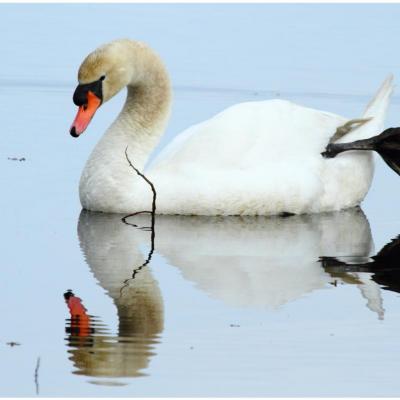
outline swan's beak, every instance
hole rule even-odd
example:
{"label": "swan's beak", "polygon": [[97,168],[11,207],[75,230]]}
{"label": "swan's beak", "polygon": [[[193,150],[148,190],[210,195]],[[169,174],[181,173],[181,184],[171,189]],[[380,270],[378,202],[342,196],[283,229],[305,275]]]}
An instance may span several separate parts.
{"label": "swan's beak", "polygon": [[102,101],[98,96],[91,91],[87,91],[87,103],[83,105],[79,106],[78,112],[72,125],[70,129],[70,133],[72,137],[77,137],[85,131],[90,122],[99,106],[101,105]]}

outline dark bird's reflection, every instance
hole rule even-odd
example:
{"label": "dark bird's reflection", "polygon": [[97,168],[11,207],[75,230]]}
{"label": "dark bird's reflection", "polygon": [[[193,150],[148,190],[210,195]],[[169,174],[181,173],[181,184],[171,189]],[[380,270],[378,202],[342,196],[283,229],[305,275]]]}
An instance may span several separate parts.
{"label": "dark bird's reflection", "polygon": [[[155,233],[139,227],[149,226],[150,215],[139,215],[123,223],[120,215],[82,211],[79,218],[78,229],[80,244],[89,268],[100,285],[113,300],[117,310],[119,323],[117,335],[111,335],[99,319],[89,316],[83,306],[82,316],[77,320],[71,312],[68,336],[70,358],[76,368],[75,373],[95,377],[135,377],[143,374],[155,352],[155,344],[160,341],[164,318],[163,302],[158,284],[152,274],[149,262],[153,251],[163,256],[169,265],[179,269],[181,276],[211,297],[232,307],[256,307],[274,309],[319,289],[345,284],[355,285],[366,300],[367,307],[381,318],[384,312],[380,286],[390,290],[400,290],[396,261],[399,252],[398,239],[371,258],[373,244],[368,220],[360,208],[338,212],[315,215],[305,215],[286,217],[238,217],[156,216]],[[87,328],[76,330],[77,323],[82,325]],[[79,308],[80,301],[76,300],[75,306]],[[77,296],[69,294],[72,299]]]}
{"label": "dark bird's reflection", "polygon": [[365,275],[374,282],[381,288],[400,293],[400,236],[398,236],[383,247],[376,255],[366,259],[365,257],[335,257],[321,257],[320,260],[323,267],[327,272],[333,276],[342,277],[354,277],[355,280],[357,276]]}

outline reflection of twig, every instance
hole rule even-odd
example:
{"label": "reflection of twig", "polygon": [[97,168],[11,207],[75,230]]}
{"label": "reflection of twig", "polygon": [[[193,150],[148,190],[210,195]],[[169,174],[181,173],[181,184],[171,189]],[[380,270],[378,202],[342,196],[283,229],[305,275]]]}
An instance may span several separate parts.
{"label": "reflection of twig", "polygon": [[38,357],[37,360],[34,376],[35,383],[36,389],[36,395],[39,395],[39,382],[38,378],[39,378],[38,374],[40,365],[40,357]]}
{"label": "reflection of twig", "polygon": [[120,294],[121,296],[123,291],[128,285],[129,287],[129,281],[134,280],[137,274],[147,265],[148,265],[151,260],[153,252],[154,252],[154,242],[155,236],[154,225],[152,226],[151,241],[151,247],[149,252],[147,258],[143,264],[133,270],[131,278],[126,279],[123,283],[124,283],[120,290]]}
{"label": "reflection of twig", "polygon": [[[127,150],[129,150],[127,146],[125,150],[125,155],[128,162],[131,168],[142,178],[148,183],[151,188],[153,194],[152,207],[152,211],[141,211],[130,214],[125,216],[121,219],[123,223],[144,230],[151,231],[151,247],[147,257],[144,263],[138,267],[133,269],[132,276],[124,281],[124,285],[121,287],[120,294],[121,295],[124,288],[128,286],[130,280],[134,280],[137,273],[141,270],[147,265],[148,265],[152,257],[154,251],[155,231],[155,222],[156,200],[157,194],[154,186],[152,182],[133,165],[129,158]],[[151,214],[151,227],[140,227],[135,224],[127,222],[127,218],[144,213],[148,213]]]}
{"label": "reflection of twig", "polygon": [[135,227],[141,230],[146,231],[150,231],[152,230],[152,226],[148,227],[149,226],[140,227],[137,225],[133,223],[127,221],[127,217],[128,218],[141,214],[147,213],[152,215],[152,219],[151,224],[154,225],[154,213],[151,211],[139,211],[125,216],[122,218],[121,219],[123,223],[130,226]]}

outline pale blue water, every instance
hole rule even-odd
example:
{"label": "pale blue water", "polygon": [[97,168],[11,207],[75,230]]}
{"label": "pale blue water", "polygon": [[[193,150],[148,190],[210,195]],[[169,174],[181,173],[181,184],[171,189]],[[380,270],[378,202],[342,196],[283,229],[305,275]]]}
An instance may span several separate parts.
{"label": "pale blue water", "polygon": [[[76,82],[76,71],[83,57],[102,42],[123,36],[147,41],[161,54],[171,74],[175,90],[173,114],[161,147],[185,127],[210,117],[229,105],[242,101],[279,97],[352,117],[358,116],[387,73],[400,74],[400,58],[398,50],[400,5],[0,5],[0,10],[0,48],[1,164],[2,254],[0,288],[1,331],[0,336],[0,396],[21,396],[51,396],[396,396],[400,391],[398,380],[400,320],[397,269],[385,258],[364,266],[383,246],[400,233],[400,179],[378,158],[375,179],[361,209],[330,215],[278,219],[196,218],[163,217],[156,220],[155,250],[150,264],[131,275],[145,260],[151,247],[149,233],[122,224],[119,216],[81,213],[78,195],[79,176],[90,150],[121,107],[124,95],[103,106],[84,135],[76,141],[67,132],[76,111],[71,99]],[[69,315],[62,293],[71,288],[95,319],[84,337],[65,331],[70,328]],[[399,126],[399,98],[396,90],[388,115],[387,126]],[[342,257],[341,261],[357,263],[359,270],[318,262],[320,256]],[[25,157],[26,161],[11,161],[7,157]],[[376,268],[392,268],[382,276]],[[35,371],[40,356],[40,365],[35,386]],[[138,221],[146,225],[145,216]]]}

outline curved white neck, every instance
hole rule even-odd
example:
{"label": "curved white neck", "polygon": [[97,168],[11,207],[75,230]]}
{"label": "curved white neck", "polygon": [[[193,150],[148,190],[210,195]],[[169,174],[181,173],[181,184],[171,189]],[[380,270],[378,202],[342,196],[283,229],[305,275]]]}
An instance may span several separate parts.
{"label": "curved white neck", "polygon": [[169,80],[165,70],[161,67],[156,68],[152,65],[153,69],[146,70],[145,80],[128,84],[127,89],[127,98],[122,110],[116,119],[108,129],[101,140],[96,147],[95,152],[100,150],[104,153],[112,153],[112,159],[115,159],[116,146],[123,146],[123,151],[128,145],[131,159],[137,169],[142,170],[151,152],[158,142],[160,137],[164,131],[169,115],[171,99],[171,92]]}
{"label": "curved white neck", "polygon": [[81,177],[80,186],[80,192],[81,202],[84,208],[90,209],[89,204],[93,204],[94,198],[102,210],[107,212],[107,206],[99,204],[105,200],[101,197],[106,197],[111,201],[126,202],[130,204],[139,202],[147,204],[150,199],[148,185],[129,167],[125,154],[125,150],[128,146],[128,153],[130,160],[138,170],[143,171],[145,164],[164,131],[170,113],[171,95],[170,82],[167,73],[158,57],[153,53],[149,53],[146,58],[141,60],[141,65],[134,65],[135,71],[134,79],[127,85],[127,98],[122,110],[116,119],[111,125],[96,146],[87,162]]}

